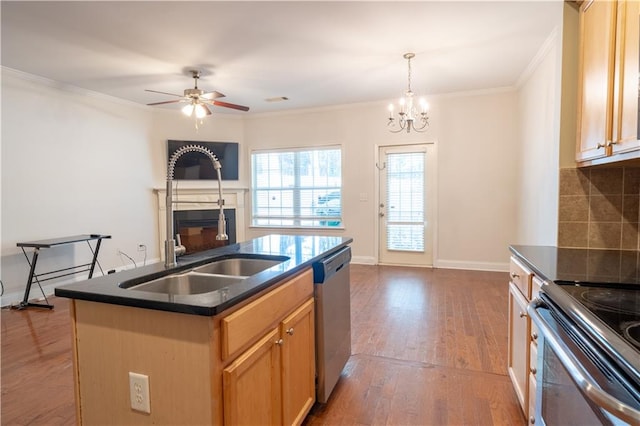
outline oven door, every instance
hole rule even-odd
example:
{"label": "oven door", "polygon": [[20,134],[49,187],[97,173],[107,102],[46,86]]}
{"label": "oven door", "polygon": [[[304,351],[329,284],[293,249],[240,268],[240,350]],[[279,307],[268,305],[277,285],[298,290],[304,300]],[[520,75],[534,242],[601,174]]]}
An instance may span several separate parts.
{"label": "oven door", "polygon": [[586,336],[548,300],[535,299],[528,307],[528,311],[539,331],[536,393],[536,424],[557,425],[615,425],[640,424],[640,397],[634,387],[628,380]]}

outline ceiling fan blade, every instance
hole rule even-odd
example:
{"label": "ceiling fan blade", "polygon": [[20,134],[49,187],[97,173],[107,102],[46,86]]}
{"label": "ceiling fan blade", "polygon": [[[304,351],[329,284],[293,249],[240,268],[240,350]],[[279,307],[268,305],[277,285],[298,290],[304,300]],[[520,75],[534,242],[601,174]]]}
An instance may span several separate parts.
{"label": "ceiling fan blade", "polygon": [[203,103],[199,104],[203,107],[207,116],[210,115],[212,115],[212,113],[211,111],[207,105]]}
{"label": "ceiling fan blade", "polygon": [[173,96],[181,97],[184,95],[181,95],[170,93],[159,91],[147,89],[145,89],[145,91],[155,93],[163,94]]}
{"label": "ceiling fan blade", "polygon": [[243,111],[248,111],[249,107],[244,106],[225,102],[219,101],[215,101],[215,100],[211,102],[215,105],[238,110]]}
{"label": "ceiling fan blade", "polygon": [[183,102],[183,100],[170,100],[172,101],[167,101],[151,103],[147,104],[149,106],[160,105],[164,104],[177,103]]}
{"label": "ceiling fan blade", "polygon": [[205,93],[199,96],[202,98],[209,99],[214,99],[218,98],[225,97],[225,95],[217,91],[213,91],[211,92]]}

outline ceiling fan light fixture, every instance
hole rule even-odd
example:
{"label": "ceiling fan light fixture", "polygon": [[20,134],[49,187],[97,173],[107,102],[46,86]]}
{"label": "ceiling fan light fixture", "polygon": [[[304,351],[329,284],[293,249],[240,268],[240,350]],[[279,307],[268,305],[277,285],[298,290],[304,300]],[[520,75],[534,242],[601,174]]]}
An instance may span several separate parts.
{"label": "ceiling fan light fixture", "polygon": [[200,119],[205,117],[207,115],[207,110],[205,106],[203,104],[197,103],[194,107],[195,116]]}
{"label": "ceiling fan light fixture", "polygon": [[181,110],[183,114],[189,117],[193,114],[195,106],[194,104],[186,104]]}

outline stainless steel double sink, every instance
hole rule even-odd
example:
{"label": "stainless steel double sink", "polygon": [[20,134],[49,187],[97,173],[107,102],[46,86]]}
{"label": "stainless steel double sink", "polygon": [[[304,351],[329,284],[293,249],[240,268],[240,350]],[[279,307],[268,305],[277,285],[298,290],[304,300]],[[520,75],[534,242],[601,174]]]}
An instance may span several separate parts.
{"label": "stainless steel double sink", "polygon": [[140,291],[173,295],[192,295],[206,293],[224,289],[241,282],[250,277],[284,262],[290,258],[281,256],[263,256],[257,257],[251,256],[225,257],[183,272],[172,274],[141,283],[137,280],[124,281],[118,285],[122,288],[133,291]]}

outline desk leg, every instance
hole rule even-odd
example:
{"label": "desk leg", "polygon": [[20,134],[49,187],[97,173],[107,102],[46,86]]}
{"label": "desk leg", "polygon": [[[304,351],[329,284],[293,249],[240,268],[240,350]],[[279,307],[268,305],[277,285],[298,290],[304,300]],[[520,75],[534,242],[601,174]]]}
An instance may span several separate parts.
{"label": "desk leg", "polygon": [[[35,248],[33,253],[32,260],[28,263],[30,263],[30,270],[27,284],[23,300],[19,305],[18,309],[23,309],[29,306],[49,308],[47,309],[53,309],[54,306],[49,304],[45,304],[29,303],[28,300],[30,293],[31,288],[35,274],[35,270],[38,257],[39,253],[39,248]],[[23,252],[28,259],[26,253],[23,248]]]}
{"label": "desk leg", "polygon": [[102,239],[98,239],[96,245],[95,251],[93,251],[93,257],[88,277],[90,279],[92,278],[97,260],[100,247]]}

